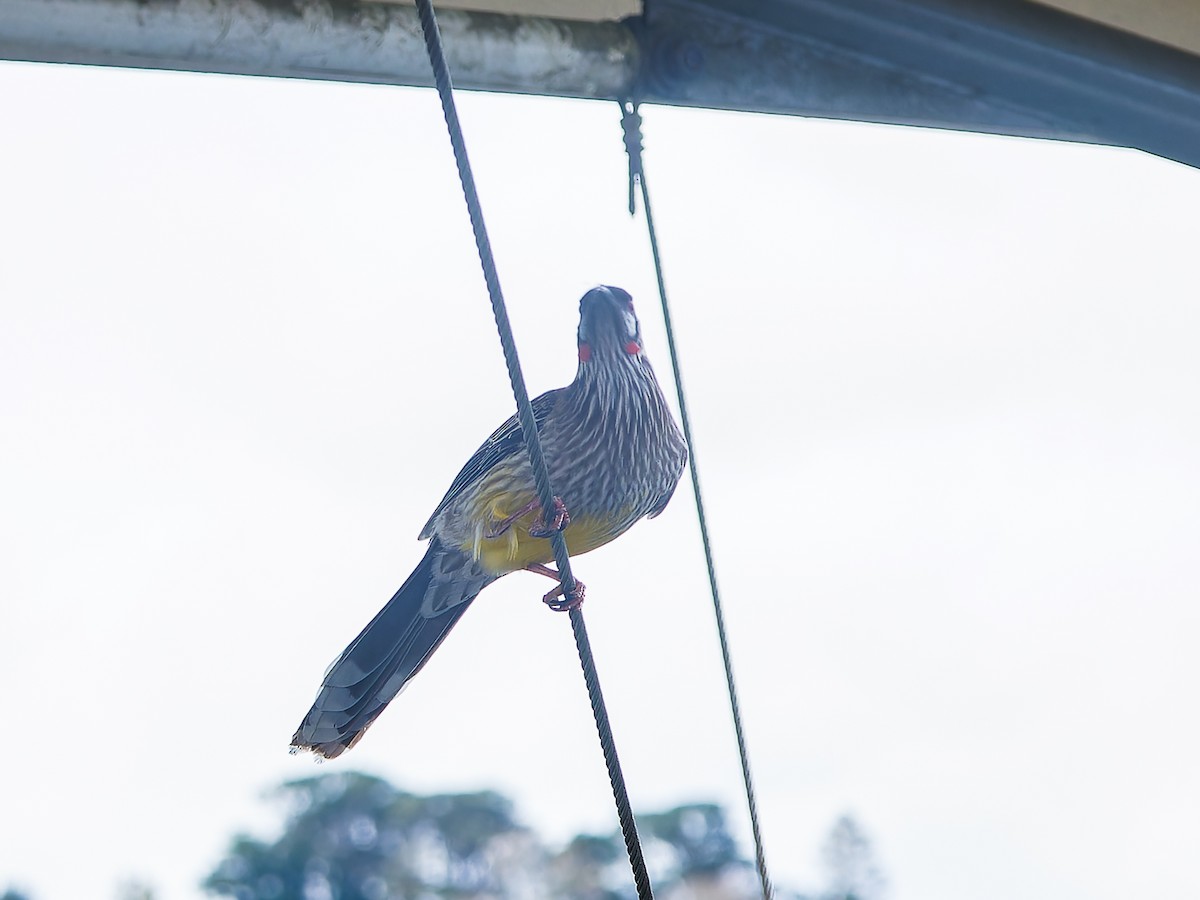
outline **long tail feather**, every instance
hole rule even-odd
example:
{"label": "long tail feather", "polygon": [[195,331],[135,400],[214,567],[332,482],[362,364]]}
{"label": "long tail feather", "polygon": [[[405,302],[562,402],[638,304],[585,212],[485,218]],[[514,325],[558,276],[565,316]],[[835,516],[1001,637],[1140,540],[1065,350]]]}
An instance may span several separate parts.
{"label": "long tail feather", "polygon": [[326,758],[334,758],[355,744],[373,721],[426,662],[469,606],[483,585],[469,578],[464,595],[432,615],[424,599],[445,565],[447,552],[435,538],[426,554],[405,583],[327,670],[318,696],[293,737],[291,746],[297,750],[309,750]]}

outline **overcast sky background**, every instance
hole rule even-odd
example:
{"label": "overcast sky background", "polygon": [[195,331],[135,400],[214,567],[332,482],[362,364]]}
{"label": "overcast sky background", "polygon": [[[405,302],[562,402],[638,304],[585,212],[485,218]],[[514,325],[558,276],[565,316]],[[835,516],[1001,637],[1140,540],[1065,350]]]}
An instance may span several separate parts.
{"label": "overcast sky background", "polygon": [[[820,883],[819,843],[836,815],[852,811],[874,839],[896,900],[1103,900],[1200,894],[1197,547],[1200,536],[1200,310],[1195,293],[1200,173],[1133,151],[844,123],[646,108],[646,149],[771,863],[779,881],[803,889]],[[462,462],[513,406],[435,94],[422,90],[11,64],[0,66],[0,678],[5,686],[0,876],[44,900],[111,897],[120,878],[145,879],[167,900],[190,900],[238,828],[268,833],[277,818],[260,794],[283,779],[362,768],[417,792],[495,787],[515,797],[521,818],[556,840],[617,825],[567,620],[541,606],[544,579],[518,574],[489,589],[421,675],[350,754],[320,768],[285,751],[328,663],[388,597],[423,553],[415,535]],[[601,281],[633,292],[660,376],[670,373],[642,222],[626,214],[626,170],[615,105],[463,94],[460,107],[528,380],[536,392],[571,380],[578,295]],[[681,488],[667,514],[576,563],[590,590],[586,614],[632,798],[643,811],[710,797],[727,805],[750,852],[740,781],[689,489]]]}

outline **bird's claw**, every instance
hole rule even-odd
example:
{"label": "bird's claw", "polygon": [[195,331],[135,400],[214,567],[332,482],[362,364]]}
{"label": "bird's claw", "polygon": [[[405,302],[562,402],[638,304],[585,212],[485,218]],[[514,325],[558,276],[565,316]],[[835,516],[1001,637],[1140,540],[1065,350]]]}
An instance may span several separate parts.
{"label": "bird's claw", "polygon": [[529,531],[530,536],[536,538],[550,538],[554,533],[564,531],[571,521],[568,511],[560,497],[554,496],[553,501],[552,517],[543,516],[542,520],[530,526]]}
{"label": "bird's claw", "polygon": [[494,539],[504,535],[517,520],[528,513],[539,508],[540,504],[536,498],[517,511],[498,522],[485,533],[487,538]]}
{"label": "bird's claw", "polygon": [[570,593],[566,593],[560,579],[560,573],[543,564],[531,564],[526,567],[527,570],[555,580],[559,582],[553,589],[544,595],[543,601],[551,610],[560,612],[569,611],[579,608],[584,601],[586,588],[581,581],[575,579],[573,588]]}
{"label": "bird's claw", "polygon": [[543,601],[551,610],[559,612],[567,612],[578,608],[584,603],[586,586],[576,579],[574,588],[569,594],[565,592],[561,583],[544,595]]}

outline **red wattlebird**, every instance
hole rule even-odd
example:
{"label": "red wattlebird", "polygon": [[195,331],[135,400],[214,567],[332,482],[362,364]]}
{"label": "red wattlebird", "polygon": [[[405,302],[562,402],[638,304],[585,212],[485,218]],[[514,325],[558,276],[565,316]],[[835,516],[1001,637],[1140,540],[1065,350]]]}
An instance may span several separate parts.
{"label": "red wattlebird", "polygon": [[[641,518],[659,515],[671,498],[686,463],[687,449],[643,350],[642,337],[630,294],[619,288],[603,286],[589,291],[580,301],[577,375],[569,386],[544,393],[531,402],[553,487],[558,493],[555,508],[544,515],[537,498],[521,427],[514,416],[498,428],[465,464],[419,535],[431,542],[424,557],[400,589],[328,669],[317,698],[292,739],[292,745],[332,759],[351,746],[430,657],[481,590],[503,575],[525,569],[555,577],[550,532],[561,528],[571,555],[584,553],[617,538]],[[562,597],[559,587],[544,598],[554,609],[568,609],[582,602],[582,585],[572,597]]]}

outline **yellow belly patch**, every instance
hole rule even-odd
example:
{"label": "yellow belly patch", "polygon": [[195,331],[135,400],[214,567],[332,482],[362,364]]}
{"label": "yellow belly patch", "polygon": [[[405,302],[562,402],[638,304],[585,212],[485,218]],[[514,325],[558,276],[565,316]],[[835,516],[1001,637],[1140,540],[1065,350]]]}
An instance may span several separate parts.
{"label": "yellow belly patch", "polygon": [[[486,508],[484,517],[478,518],[473,541],[461,547],[474,555],[490,573],[501,574],[522,569],[532,564],[547,564],[553,562],[553,550],[549,539],[531,537],[528,529],[542,518],[540,509],[536,509],[514,521],[501,535],[489,537],[504,520],[529,502],[527,497],[510,496],[509,498],[495,498]],[[615,538],[614,523],[591,517],[573,518],[564,533],[569,553],[573,556],[588,552],[607,543]]]}

